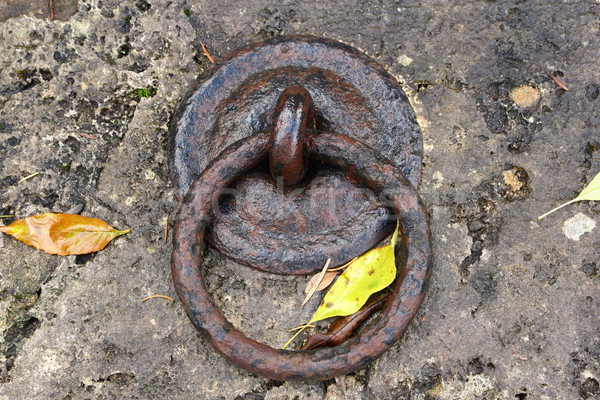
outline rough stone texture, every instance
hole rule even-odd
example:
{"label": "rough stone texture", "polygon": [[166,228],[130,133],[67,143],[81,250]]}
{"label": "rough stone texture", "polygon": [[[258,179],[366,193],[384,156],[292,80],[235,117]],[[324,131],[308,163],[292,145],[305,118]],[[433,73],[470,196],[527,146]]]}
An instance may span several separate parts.
{"label": "rough stone texture", "polygon": [[[96,255],[58,258],[41,253],[5,236],[0,240],[0,398],[185,398],[230,399],[592,399],[600,394],[600,361],[598,228],[572,241],[562,231],[563,222],[580,213],[598,223],[600,208],[592,202],[575,203],[538,222],[534,217],[574,197],[600,169],[598,127],[600,123],[600,23],[598,2],[486,1],[458,2],[425,0],[391,2],[211,1],[79,0],[75,14],[56,9],[58,19],[50,22],[36,6],[14,12],[0,7],[0,201],[0,213],[21,217],[47,211],[63,211],[80,202],[86,203],[85,215],[102,218],[117,228],[133,230]],[[208,64],[198,45],[202,40],[216,58],[240,45],[287,33],[314,34],[344,41],[370,54],[403,82],[419,117],[426,146],[421,191],[431,211],[436,260],[429,296],[405,338],[368,369],[334,381],[299,384],[276,382],[245,373],[216,355],[186,319],[179,304],[156,298],[140,304],[140,298],[155,293],[174,296],[168,270],[171,244],[162,240],[167,214],[177,211],[166,168],[166,141],[169,118],[190,83]],[[280,345],[288,336],[284,329],[303,323],[312,310],[298,311],[306,279],[259,274],[208,251],[208,279],[219,303],[236,326],[269,344]],[[509,98],[511,90],[524,84],[540,91],[541,99],[535,108],[518,108]],[[551,73],[565,83],[570,91],[559,88],[546,74]],[[38,170],[42,174],[18,185],[19,179]]]}

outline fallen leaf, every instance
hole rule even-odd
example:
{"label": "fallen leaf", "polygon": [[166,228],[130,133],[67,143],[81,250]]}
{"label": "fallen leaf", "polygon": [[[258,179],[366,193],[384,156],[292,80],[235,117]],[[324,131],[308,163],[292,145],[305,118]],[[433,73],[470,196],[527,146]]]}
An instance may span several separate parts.
{"label": "fallen leaf", "polygon": [[309,300],[315,292],[318,286],[321,282],[323,278],[327,271],[327,269],[332,259],[328,258],[322,270],[319,274],[316,275],[315,283],[312,288],[308,292],[304,300],[301,305],[301,307],[305,307],[304,306]]}
{"label": "fallen leaf", "polygon": [[336,316],[344,316],[352,314],[360,310],[372,294],[381,290],[390,285],[396,277],[396,269],[394,253],[398,232],[397,226],[389,245],[373,249],[359,257],[346,268],[325,296],[321,305],[308,323],[312,323]]}
{"label": "fallen leaf", "polygon": [[331,317],[351,315],[360,310],[372,294],[382,290],[391,284],[396,277],[396,270],[394,249],[397,241],[399,227],[398,223],[389,245],[373,249],[352,261],[336,281],[324,298],[322,303],[308,323],[303,326],[281,349],[284,349],[305,329],[311,324]]}
{"label": "fallen leaf", "polygon": [[315,285],[318,285],[315,291],[316,292],[320,291],[328,287],[333,281],[338,274],[335,272],[327,271],[324,275],[319,284],[318,281],[319,274],[314,275],[308,283],[304,293],[308,295]]}
{"label": "fallen leaf", "polygon": [[575,202],[586,200],[600,200],[600,171],[589,184],[576,198],[565,203],[561,205],[538,217],[538,221],[550,214],[566,206]]}
{"label": "fallen leaf", "polygon": [[310,336],[300,350],[308,350],[323,347],[331,347],[342,343],[350,337],[364,321],[377,311],[383,308],[385,304],[385,299],[389,296],[389,292],[377,294],[370,299],[359,311],[351,315],[339,318],[332,322],[326,333],[316,333]]}
{"label": "fallen leaf", "polygon": [[115,237],[128,233],[131,230],[120,231],[116,230],[101,220],[72,214],[46,213],[39,215],[33,216],[18,220],[7,226],[0,226],[0,232],[6,233],[27,244],[50,254],[65,255],[87,254],[101,250]]}

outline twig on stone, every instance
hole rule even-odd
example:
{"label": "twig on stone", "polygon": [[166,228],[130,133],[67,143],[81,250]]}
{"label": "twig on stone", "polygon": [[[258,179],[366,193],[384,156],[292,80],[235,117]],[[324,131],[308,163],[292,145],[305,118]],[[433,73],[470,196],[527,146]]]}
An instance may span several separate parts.
{"label": "twig on stone", "polygon": [[215,63],[215,61],[206,48],[202,42],[200,42],[200,44],[205,55],[209,60],[211,63]]}
{"label": "twig on stone", "polygon": [[355,261],[358,257],[355,257],[355,258],[343,265],[335,268],[329,269],[328,268],[328,272],[333,272],[338,271],[344,269]]}
{"label": "twig on stone", "polygon": [[169,227],[169,219],[170,215],[169,212],[167,212],[166,217],[166,221],[164,233],[164,239],[165,243],[168,239]]}
{"label": "twig on stone", "polygon": [[175,301],[174,299],[168,296],[162,295],[152,295],[147,297],[141,300],[142,303],[152,298],[163,298],[169,300],[173,302]]}
{"label": "twig on stone", "polygon": [[548,73],[547,75],[560,87],[566,91],[570,90],[557,78],[551,74]]}
{"label": "twig on stone", "polygon": [[98,139],[94,136],[90,134],[82,132],[78,132],[79,135],[86,138],[93,140],[97,140]]}
{"label": "twig on stone", "polygon": [[49,0],[49,16],[50,20],[54,20],[55,16],[54,9],[54,0]]}
{"label": "twig on stone", "polygon": [[39,170],[38,172],[33,173],[25,177],[20,180],[19,180],[17,184],[21,184],[21,183],[34,177],[40,174]]}

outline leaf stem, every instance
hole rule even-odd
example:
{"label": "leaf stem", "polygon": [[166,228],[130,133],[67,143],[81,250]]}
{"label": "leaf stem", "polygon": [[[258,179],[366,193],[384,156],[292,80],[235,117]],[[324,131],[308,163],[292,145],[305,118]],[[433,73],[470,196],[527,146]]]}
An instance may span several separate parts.
{"label": "leaf stem", "polygon": [[315,328],[313,327],[317,327],[315,325],[307,324],[303,325],[301,325],[297,327],[293,328],[289,330],[288,331],[288,332],[292,332],[296,331],[300,329],[304,329],[308,327]]}
{"label": "leaf stem", "polygon": [[17,184],[19,184],[38,175],[40,174],[39,170],[38,172],[33,173],[25,177],[20,180],[19,180]]}
{"label": "leaf stem", "polygon": [[282,348],[282,350],[285,350],[288,345],[301,333],[311,325],[307,324],[306,324],[293,335],[285,344]]}
{"label": "leaf stem", "polygon": [[575,202],[576,201],[578,201],[578,199],[574,199],[561,205],[538,217],[538,220],[540,220],[544,218],[548,215],[566,206]]}

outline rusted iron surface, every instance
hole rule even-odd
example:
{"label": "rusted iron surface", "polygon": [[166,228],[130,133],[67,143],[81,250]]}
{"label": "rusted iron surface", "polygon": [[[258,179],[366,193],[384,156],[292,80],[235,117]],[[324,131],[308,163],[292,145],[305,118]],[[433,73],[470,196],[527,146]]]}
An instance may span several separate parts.
{"label": "rusted iron surface", "polygon": [[363,368],[382,354],[400,338],[415,315],[424,297],[429,278],[432,259],[429,228],[426,208],[412,184],[403,175],[401,170],[384,156],[354,139],[340,134],[322,132],[318,134],[308,133],[304,154],[342,169],[352,171],[368,188],[386,199],[384,204],[400,219],[402,240],[398,242],[396,252],[400,262],[399,274],[392,288],[392,293],[383,310],[371,319],[355,336],[335,347],[304,351],[277,350],[246,337],[226,319],[207,289],[202,270],[202,252],[205,234],[212,208],[218,200],[220,191],[229,185],[242,173],[266,158],[269,147],[269,137],[265,134],[256,134],[236,142],[224,151],[202,174],[184,197],[174,227],[172,262],[172,274],[176,290],[192,323],[203,333],[218,352],[244,369],[276,380],[298,380],[327,379]]}
{"label": "rusted iron surface", "polygon": [[285,90],[281,95],[275,108],[274,118],[271,128],[271,147],[269,155],[269,162],[271,174],[275,180],[282,179],[285,186],[296,184],[304,177],[306,170],[303,151],[305,131],[309,122],[314,128],[314,116],[312,108],[312,99],[310,94],[305,88],[294,86]]}
{"label": "rusted iron surface", "polygon": [[[422,140],[415,116],[404,93],[396,80],[370,58],[353,48],[335,41],[312,37],[295,36],[278,38],[238,50],[214,64],[200,77],[176,113],[171,126],[170,153],[170,166],[173,183],[180,199],[187,191],[192,181],[230,144],[259,132],[272,132],[273,124],[281,120],[275,117],[275,106],[279,97],[288,87],[303,86],[312,97],[314,117],[307,117],[314,129],[339,132],[359,140],[391,160],[416,187],[419,180],[422,151]],[[313,272],[321,268],[328,257],[332,258],[332,266],[344,263],[378,243],[394,226],[388,222],[388,211],[374,194],[363,186],[359,179],[351,172],[313,160],[301,165],[309,167],[306,177],[286,188],[271,177],[268,160],[263,161],[230,185],[229,195],[221,197],[208,233],[208,240],[227,256],[247,265],[270,272],[301,274]],[[290,175],[290,184],[303,174],[294,170]]]}

